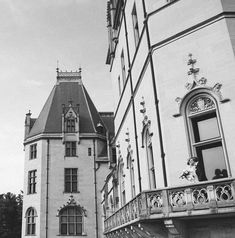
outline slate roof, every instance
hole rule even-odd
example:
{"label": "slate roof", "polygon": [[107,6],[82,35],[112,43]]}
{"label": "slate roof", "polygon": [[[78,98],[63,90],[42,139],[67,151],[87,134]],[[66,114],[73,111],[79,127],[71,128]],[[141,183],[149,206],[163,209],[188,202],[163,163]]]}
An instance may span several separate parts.
{"label": "slate roof", "polygon": [[[72,106],[76,106],[79,105],[79,129],[80,133],[96,133],[96,127],[98,123],[102,124],[104,128],[102,134],[106,135],[106,128],[107,128],[105,124],[93,103],[87,91],[81,81],[65,80],[59,82],[59,84],[57,79],[57,84],[53,88],[43,108],[26,138],[32,137],[39,134],[46,133],[52,134],[55,133],[62,133],[62,121],[63,105],[68,106],[70,101],[72,101]],[[110,127],[110,125],[107,126]]]}

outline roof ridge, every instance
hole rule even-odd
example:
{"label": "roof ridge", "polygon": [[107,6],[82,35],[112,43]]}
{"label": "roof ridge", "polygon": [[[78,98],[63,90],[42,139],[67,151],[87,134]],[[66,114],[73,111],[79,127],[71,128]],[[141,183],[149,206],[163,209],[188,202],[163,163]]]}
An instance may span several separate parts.
{"label": "roof ridge", "polygon": [[85,88],[83,84],[81,86],[83,94],[84,94],[85,102],[86,102],[89,114],[89,115],[91,119],[92,124],[95,132],[97,133],[97,131],[94,124],[94,120],[91,113],[87,98],[87,96],[84,89]]}
{"label": "roof ridge", "polygon": [[[43,131],[45,130],[48,118],[49,112],[50,112],[50,108],[52,104],[54,96],[53,95],[55,94],[55,90],[57,85],[54,85],[49,95],[49,96],[43,106],[43,107],[38,116],[36,119],[36,120],[27,137],[28,138],[32,136],[34,136],[41,133],[42,132],[39,132],[35,134],[33,134],[33,129],[36,128],[37,124],[41,123],[40,122],[39,120],[41,119],[40,116],[43,117],[43,119],[46,118],[46,120],[44,121],[42,120],[43,123],[42,124]],[[45,115],[42,116],[43,111],[44,112],[46,111],[46,117]],[[48,108],[47,112],[45,109],[47,106]]]}

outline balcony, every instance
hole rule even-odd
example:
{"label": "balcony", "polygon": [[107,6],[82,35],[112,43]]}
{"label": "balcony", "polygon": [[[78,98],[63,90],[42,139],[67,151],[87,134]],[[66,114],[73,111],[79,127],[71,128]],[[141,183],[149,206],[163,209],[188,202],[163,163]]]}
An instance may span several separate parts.
{"label": "balcony", "polygon": [[208,182],[203,182],[195,184],[192,184],[185,186],[171,188],[167,188],[159,190],[143,191],[128,203],[109,217],[104,222],[105,234],[138,222],[153,219],[151,220],[175,218],[181,218],[193,216],[206,216],[216,214],[220,214],[235,213],[235,179],[232,178],[228,179],[215,180]]}

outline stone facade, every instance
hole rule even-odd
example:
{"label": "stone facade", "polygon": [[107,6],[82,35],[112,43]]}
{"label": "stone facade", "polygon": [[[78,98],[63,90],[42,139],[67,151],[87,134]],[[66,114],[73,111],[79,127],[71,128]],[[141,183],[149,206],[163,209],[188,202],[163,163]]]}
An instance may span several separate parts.
{"label": "stone facade", "polygon": [[[106,218],[104,222],[106,237],[233,237],[235,232],[234,225],[234,167],[234,136],[235,126],[233,122],[234,114],[234,84],[233,76],[235,72],[234,43],[235,4],[233,0],[197,0],[173,0],[121,1],[108,1],[108,31],[110,39],[107,62],[110,66],[111,76],[113,82],[115,99],[115,140],[117,151],[117,163],[103,188],[103,205]],[[182,177],[183,170],[187,168],[187,160],[192,157],[197,157],[196,179],[193,183]],[[213,180],[215,169],[224,170],[226,175]],[[197,107],[196,112],[190,113],[190,107]],[[206,103],[210,101],[214,105],[210,108]],[[217,123],[205,124],[210,121]],[[133,185],[136,191],[133,195]]]}
{"label": "stone facade", "polygon": [[[80,72],[57,72],[57,83],[53,89],[39,116],[36,120],[31,118],[31,113],[27,113],[25,125],[26,131],[24,144],[25,146],[25,166],[23,216],[22,231],[22,237],[38,237],[43,238],[79,236],[85,236],[90,238],[99,237],[103,237],[102,224],[100,218],[103,214],[99,205],[101,202],[100,191],[103,185],[105,178],[109,172],[109,141],[111,140],[113,132],[112,126],[113,122],[113,113],[98,113],[88,95],[82,83]],[[32,145],[36,145],[36,151],[34,155],[32,149]],[[70,142],[74,143],[73,148],[68,148]],[[109,125],[105,125],[104,121],[109,121]],[[31,171],[36,171],[33,177]]]}

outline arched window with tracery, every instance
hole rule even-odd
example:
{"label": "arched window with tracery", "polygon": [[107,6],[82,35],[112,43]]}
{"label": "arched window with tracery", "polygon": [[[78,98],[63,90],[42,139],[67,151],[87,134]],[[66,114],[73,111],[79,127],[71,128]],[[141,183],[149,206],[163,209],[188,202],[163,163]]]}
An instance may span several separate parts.
{"label": "arched window with tracery", "polygon": [[[185,103],[185,116],[187,124],[187,130],[189,141],[190,148],[190,152],[191,156],[195,156],[199,159],[196,172],[198,176],[199,181],[211,180],[211,179],[223,177],[228,177],[227,173],[228,167],[226,160],[225,145],[223,136],[222,131],[222,127],[219,113],[217,103],[214,97],[209,94],[205,93],[195,95]],[[216,176],[216,172],[220,171],[221,175]]]}
{"label": "arched window with tracery", "polygon": [[36,210],[33,208],[31,207],[27,210],[26,215],[26,234],[29,235],[36,235],[36,215],[37,217]]}
{"label": "arched window with tracery", "polygon": [[64,208],[59,212],[60,231],[60,235],[83,235],[84,231],[84,215],[82,209],[78,206],[68,206]]}
{"label": "arched window with tracery", "polygon": [[149,184],[149,188],[151,189],[155,189],[156,187],[156,182],[155,169],[154,162],[153,151],[152,144],[151,135],[148,128],[145,128],[144,137],[144,146],[146,151],[147,163],[148,168]]}
{"label": "arched window with tracery", "polygon": [[134,166],[133,159],[130,151],[127,156],[127,163],[130,175],[130,180],[131,192],[132,198],[134,198],[136,194],[135,185],[135,179]]}
{"label": "arched window with tracery", "polygon": [[124,163],[122,162],[120,162],[119,169],[119,184],[120,190],[121,200],[121,204],[123,207],[126,203],[126,197],[125,182],[124,166]]}

